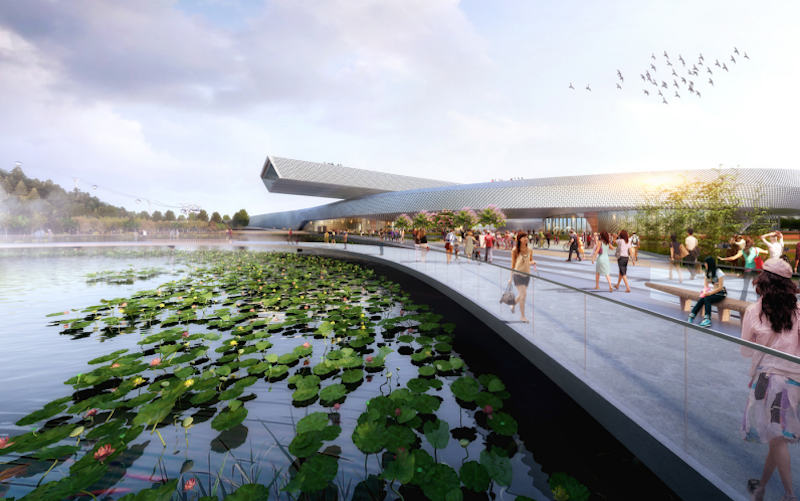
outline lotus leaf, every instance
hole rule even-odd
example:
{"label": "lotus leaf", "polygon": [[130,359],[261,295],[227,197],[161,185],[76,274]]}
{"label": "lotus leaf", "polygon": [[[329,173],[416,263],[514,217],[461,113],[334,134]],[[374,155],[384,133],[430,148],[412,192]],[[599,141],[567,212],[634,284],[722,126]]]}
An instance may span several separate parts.
{"label": "lotus leaf", "polygon": [[432,344],[433,340],[434,339],[428,336],[421,335],[416,338],[417,343],[421,345],[428,345]]}
{"label": "lotus leaf", "polygon": [[326,413],[320,412],[315,412],[301,419],[297,425],[297,434],[301,434],[316,431],[321,431],[327,426],[329,417]]}
{"label": "lotus leaf", "polygon": [[424,394],[414,395],[409,404],[409,405],[419,413],[426,414],[431,414],[438,410],[441,403],[439,399],[431,395]]}
{"label": "lotus leaf", "polygon": [[164,420],[172,410],[175,404],[175,400],[164,398],[163,397],[159,399],[144,405],[136,416],[133,421],[133,426],[138,426],[143,424],[148,425],[154,425]]}
{"label": "lotus leaf", "polygon": [[332,402],[341,398],[348,392],[345,386],[341,384],[333,384],[322,389],[319,395],[321,400],[325,401]]}
{"label": "lotus leaf", "polygon": [[257,351],[263,351],[273,346],[269,341],[260,341],[255,344]]}
{"label": "lotus leaf", "polygon": [[396,421],[400,424],[406,423],[412,420],[417,415],[416,411],[409,407],[403,406],[399,408],[401,412],[399,415],[396,415],[396,410],[394,414]]}
{"label": "lotus leaf", "polygon": [[401,404],[407,402],[411,400],[413,396],[409,390],[405,388],[401,388],[401,389],[393,391],[388,397],[393,401]]}
{"label": "lotus leaf", "polygon": [[89,361],[88,364],[93,365],[102,363],[113,360],[120,356],[121,354],[126,353],[129,349],[123,349],[114,352],[108,355],[102,356]]}
{"label": "lotus leaf", "polygon": [[403,484],[407,484],[412,478],[414,474],[414,456],[406,450],[402,451],[398,451],[393,461],[391,461],[381,475],[381,478],[389,480],[395,480]]}
{"label": "lotus leaf", "polygon": [[448,353],[453,350],[452,349],[452,345],[448,343],[445,343],[442,342],[435,344],[434,347],[438,352],[443,353]]}
{"label": "lotus leaf", "polygon": [[207,390],[215,387],[219,384],[216,377],[206,377],[202,378],[195,378],[195,383],[192,388],[194,391],[199,392]]}
{"label": "lotus leaf", "polygon": [[358,449],[365,453],[377,453],[383,449],[388,438],[388,432],[383,426],[373,421],[368,421],[357,425],[352,434],[352,440]]}
{"label": "lotus leaf", "polygon": [[175,376],[179,378],[184,379],[191,375],[195,373],[194,369],[190,367],[184,367],[174,372]]}
{"label": "lotus leaf", "polygon": [[278,378],[284,375],[288,371],[288,367],[285,365],[275,365],[270,368],[269,373],[269,378],[272,379]]}
{"label": "lotus leaf", "polygon": [[480,387],[478,381],[469,376],[462,376],[462,377],[453,382],[451,388],[452,393],[458,398],[464,401],[469,402],[474,401],[480,392]]}
{"label": "lotus leaf", "polygon": [[372,337],[361,337],[349,342],[349,345],[354,348],[357,348],[365,346],[370,344],[374,342],[376,340]]}
{"label": "lotus leaf", "polygon": [[390,452],[395,452],[401,447],[405,449],[410,450],[412,446],[416,442],[417,436],[412,429],[404,425],[392,425],[387,428],[386,449]]}
{"label": "lotus leaf", "polygon": [[338,470],[338,461],[332,457],[321,455],[315,455],[302,464],[297,474],[287,486],[282,489],[283,491],[294,492],[301,491],[305,493],[314,493],[326,488],[329,482],[336,478]]}
{"label": "lotus leaf", "polygon": [[431,357],[432,356],[432,352],[428,350],[423,349],[422,351],[412,354],[410,358],[414,361],[417,362],[422,362]]}
{"label": "lotus leaf", "polygon": [[489,392],[483,391],[478,394],[474,401],[478,406],[482,408],[487,405],[491,405],[493,410],[497,411],[503,407],[503,403],[501,399],[497,396]]}
{"label": "lotus leaf", "polygon": [[215,372],[220,376],[227,376],[231,374],[232,370],[230,366],[228,365],[224,365],[222,366],[217,368]]}
{"label": "lotus leaf", "polygon": [[101,425],[91,430],[85,437],[89,439],[98,439],[110,435],[118,435],[120,430],[126,423],[126,419],[118,419]]}
{"label": "lotus leaf", "polygon": [[269,490],[266,486],[256,483],[251,483],[249,484],[244,484],[231,494],[225,497],[225,501],[259,501],[268,499],[269,495]]}
{"label": "lotus leaf", "polygon": [[363,371],[360,369],[350,369],[352,370],[347,370],[342,373],[341,378],[342,382],[348,384],[357,382],[363,380]]}
{"label": "lotus leaf", "polygon": [[233,410],[227,409],[223,411],[214,418],[211,424],[212,428],[217,431],[223,431],[231,428],[241,423],[246,418],[248,411],[243,407]]}
{"label": "lotus leaf", "polygon": [[41,461],[50,461],[58,459],[64,456],[71,455],[81,449],[77,446],[56,446],[58,447],[45,448],[38,451],[35,453],[29,455]]}
{"label": "lotus leaf", "polygon": [[580,501],[586,501],[590,498],[590,493],[586,487],[580,483],[574,478],[562,472],[559,472],[552,474],[548,480],[551,490],[555,491],[557,487],[561,487],[566,492],[567,496],[565,499]]}
{"label": "lotus leaf", "polygon": [[436,449],[443,449],[447,446],[450,437],[449,430],[449,426],[447,422],[439,419],[435,421],[429,421],[424,423],[423,431],[428,442]]}
{"label": "lotus leaf", "polygon": [[55,406],[47,406],[40,410],[34,412],[16,422],[16,426],[27,426],[49,418],[63,412],[67,407],[67,405],[59,405]]}
{"label": "lotus leaf", "polygon": [[512,416],[503,412],[495,412],[493,415],[493,419],[487,421],[490,427],[500,435],[508,436],[512,436],[517,433],[518,427],[517,423]]}
{"label": "lotus leaf", "polygon": [[476,492],[484,492],[488,490],[490,486],[490,477],[485,467],[476,461],[471,461],[464,464],[459,471],[460,480],[466,487]]}
{"label": "lotus leaf", "polygon": [[278,359],[278,356],[275,354],[270,354],[265,357],[265,359],[266,361],[271,363],[273,364],[277,363]]}
{"label": "lotus leaf", "polygon": [[272,364],[265,362],[261,362],[255,364],[248,368],[248,374],[261,374],[265,372],[271,368]]}
{"label": "lotus leaf", "polygon": [[333,372],[337,370],[335,365],[327,361],[324,361],[314,366],[312,370],[313,373],[319,376],[324,376]]}
{"label": "lotus leaf", "polygon": [[428,482],[421,484],[423,492],[431,501],[448,501],[447,497],[450,492],[459,489],[461,482],[455,470],[446,464],[438,463],[433,468],[434,471]]}
{"label": "lotus leaf", "polygon": [[459,370],[465,367],[465,364],[463,360],[459,358],[451,357],[449,361],[453,370]]}
{"label": "lotus leaf", "polygon": [[429,380],[421,378],[416,378],[408,381],[407,386],[409,390],[415,393],[424,393],[432,386],[429,384]]}
{"label": "lotus leaf", "polygon": [[133,492],[122,497],[119,501],[169,501],[173,496],[177,487],[178,479],[173,480],[155,488],[143,490],[135,494]]}
{"label": "lotus leaf", "polygon": [[299,356],[295,353],[292,352],[281,355],[277,358],[277,362],[280,364],[284,364],[284,365],[293,363],[299,359]]}
{"label": "lotus leaf", "polygon": [[451,365],[448,361],[441,360],[437,360],[433,362],[433,363],[437,370],[437,371],[442,372],[448,372],[452,370],[452,366]]}
{"label": "lotus leaf", "polygon": [[509,458],[500,456],[496,452],[483,450],[480,455],[480,462],[484,467],[491,478],[500,486],[510,486],[513,475],[513,470]]}
{"label": "lotus leaf", "polygon": [[414,339],[414,337],[410,335],[400,335],[402,336],[398,336],[397,340],[404,343],[411,343]]}
{"label": "lotus leaf", "polygon": [[422,376],[426,376],[426,377],[434,375],[436,373],[436,369],[435,368],[431,366],[426,365],[419,368],[419,374]]}
{"label": "lotus leaf", "polygon": [[314,386],[304,386],[298,388],[292,395],[293,400],[300,402],[308,400],[317,396],[320,387]]}
{"label": "lotus leaf", "polygon": [[62,425],[54,428],[46,429],[38,433],[31,432],[18,436],[14,437],[8,441],[14,444],[3,449],[0,449],[0,456],[13,452],[23,452],[37,450],[67,438],[77,425]]}
{"label": "lotus leaf", "polygon": [[295,436],[288,448],[289,452],[296,457],[301,458],[305,458],[317,453],[323,443],[320,432],[312,431],[313,432],[301,433]]}
{"label": "lotus leaf", "polygon": [[242,388],[242,389],[255,383],[255,382],[259,379],[254,376],[249,376],[236,381],[233,385],[238,388]]}

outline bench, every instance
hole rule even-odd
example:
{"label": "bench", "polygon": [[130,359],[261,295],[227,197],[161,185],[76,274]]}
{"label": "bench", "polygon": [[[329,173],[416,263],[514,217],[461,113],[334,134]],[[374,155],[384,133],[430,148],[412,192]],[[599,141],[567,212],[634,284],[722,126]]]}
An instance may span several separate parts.
{"label": "bench", "polygon": [[[692,303],[700,300],[699,292],[689,290],[665,285],[647,282],[645,286],[652,289],[679,297],[683,311],[688,312],[692,310]],[[718,310],[719,319],[722,321],[729,321],[731,310],[737,311],[743,315],[745,311],[752,303],[727,297],[721,301],[714,304]]]}

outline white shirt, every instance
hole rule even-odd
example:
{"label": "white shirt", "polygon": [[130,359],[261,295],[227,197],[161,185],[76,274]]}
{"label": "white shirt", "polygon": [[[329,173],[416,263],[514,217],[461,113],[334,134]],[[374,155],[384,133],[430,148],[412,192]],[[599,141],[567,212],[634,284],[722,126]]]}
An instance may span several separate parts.
{"label": "white shirt", "polygon": [[781,242],[774,242],[776,243],[769,242],[767,245],[769,252],[769,258],[779,258],[783,254],[783,250],[784,246]]}
{"label": "white shirt", "polygon": [[620,251],[620,257],[629,257],[629,253],[630,243],[626,243],[623,239],[618,239],[617,241],[617,245]]}
{"label": "white shirt", "polygon": [[698,242],[697,238],[692,235],[690,235],[686,237],[685,242],[685,246],[687,250],[691,252],[693,249],[697,247]]}

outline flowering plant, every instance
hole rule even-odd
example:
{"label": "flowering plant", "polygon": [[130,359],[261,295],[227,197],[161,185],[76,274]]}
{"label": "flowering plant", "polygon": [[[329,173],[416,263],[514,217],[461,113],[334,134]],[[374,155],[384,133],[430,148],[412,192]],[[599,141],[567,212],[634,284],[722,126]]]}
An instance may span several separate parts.
{"label": "flowering plant", "polygon": [[481,211],[479,218],[480,224],[487,226],[500,227],[504,226],[506,221],[506,215],[495,205],[490,205]]}
{"label": "flowering plant", "polygon": [[411,228],[413,223],[411,218],[406,214],[402,214],[398,216],[394,222],[394,226],[399,229],[403,230]]}
{"label": "flowering plant", "polygon": [[467,229],[471,228],[477,225],[479,219],[477,214],[469,207],[464,207],[455,214],[454,219],[454,226],[461,226]]}

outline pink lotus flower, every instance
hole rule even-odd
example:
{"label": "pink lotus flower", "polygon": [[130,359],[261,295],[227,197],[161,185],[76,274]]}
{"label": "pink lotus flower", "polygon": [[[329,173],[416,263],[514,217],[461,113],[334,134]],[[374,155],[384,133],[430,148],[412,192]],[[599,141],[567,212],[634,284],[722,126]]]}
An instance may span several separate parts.
{"label": "pink lotus flower", "polygon": [[251,312],[255,312],[255,310],[253,309],[248,310]]}
{"label": "pink lotus flower", "polygon": [[188,331],[186,331],[182,333],[182,337],[186,338],[186,337],[190,336],[189,335]]}
{"label": "pink lotus flower", "polygon": [[9,442],[9,437],[0,437],[0,449],[4,449],[14,444],[14,442]]}
{"label": "pink lotus flower", "polygon": [[115,363],[113,364],[112,364],[111,368],[116,368],[120,367],[120,364],[119,363]]}
{"label": "pink lotus flower", "polygon": [[309,306],[306,305],[305,308],[306,310],[309,309]]}
{"label": "pink lotus flower", "polygon": [[306,342],[302,345],[304,349],[305,348],[309,348],[311,346],[310,343]]}
{"label": "pink lotus flower", "polygon": [[196,305],[192,305],[191,307],[192,309],[196,309],[197,306]]}
{"label": "pink lotus flower", "polygon": [[333,409],[337,411],[340,409],[340,405],[339,403],[336,403],[333,405]]}
{"label": "pink lotus flower", "polygon": [[193,489],[198,481],[194,478],[190,478],[185,484],[183,490],[185,492]]}
{"label": "pink lotus flower", "polygon": [[372,363],[374,359],[373,358],[372,356],[367,356],[366,358],[366,362],[368,363]]}
{"label": "pink lotus flower", "polygon": [[305,360],[303,365],[306,366],[308,366],[310,363],[308,359]]}
{"label": "pink lotus flower", "polygon": [[398,407],[394,412],[396,416],[400,416],[401,415],[401,411]]}
{"label": "pink lotus flower", "polygon": [[122,302],[121,307],[123,307],[123,308],[127,306],[127,302],[123,303]]}
{"label": "pink lotus flower", "polygon": [[116,451],[109,445],[103,445],[98,451],[94,453],[94,458],[102,463],[106,459]]}
{"label": "pink lotus flower", "polygon": [[94,409],[91,409],[84,414],[84,417],[89,418],[87,417],[92,417],[96,415],[97,415],[98,410],[96,408],[92,408]]}
{"label": "pink lotus flower", "polygon": [[492,414],[493,410],[492,406],[488,404],[483,408],[483,412],[487,414]]}
{"label": "pink lotus flower", "polygon": [[153,367],[158,365],[162,362],[161,358],[156,358],[150,361],[150,366]]}
{"label": "pink lotus flower", "polygon": [[63,314],[67,315],[68,313],[69,315],[69,311],[64,311]]}
{"label": "pink lotus flower", "polygon": [[367,383],[368,382],[371,382],[373,378],[373,376],[372,375],[368,375],[366,378]]}

